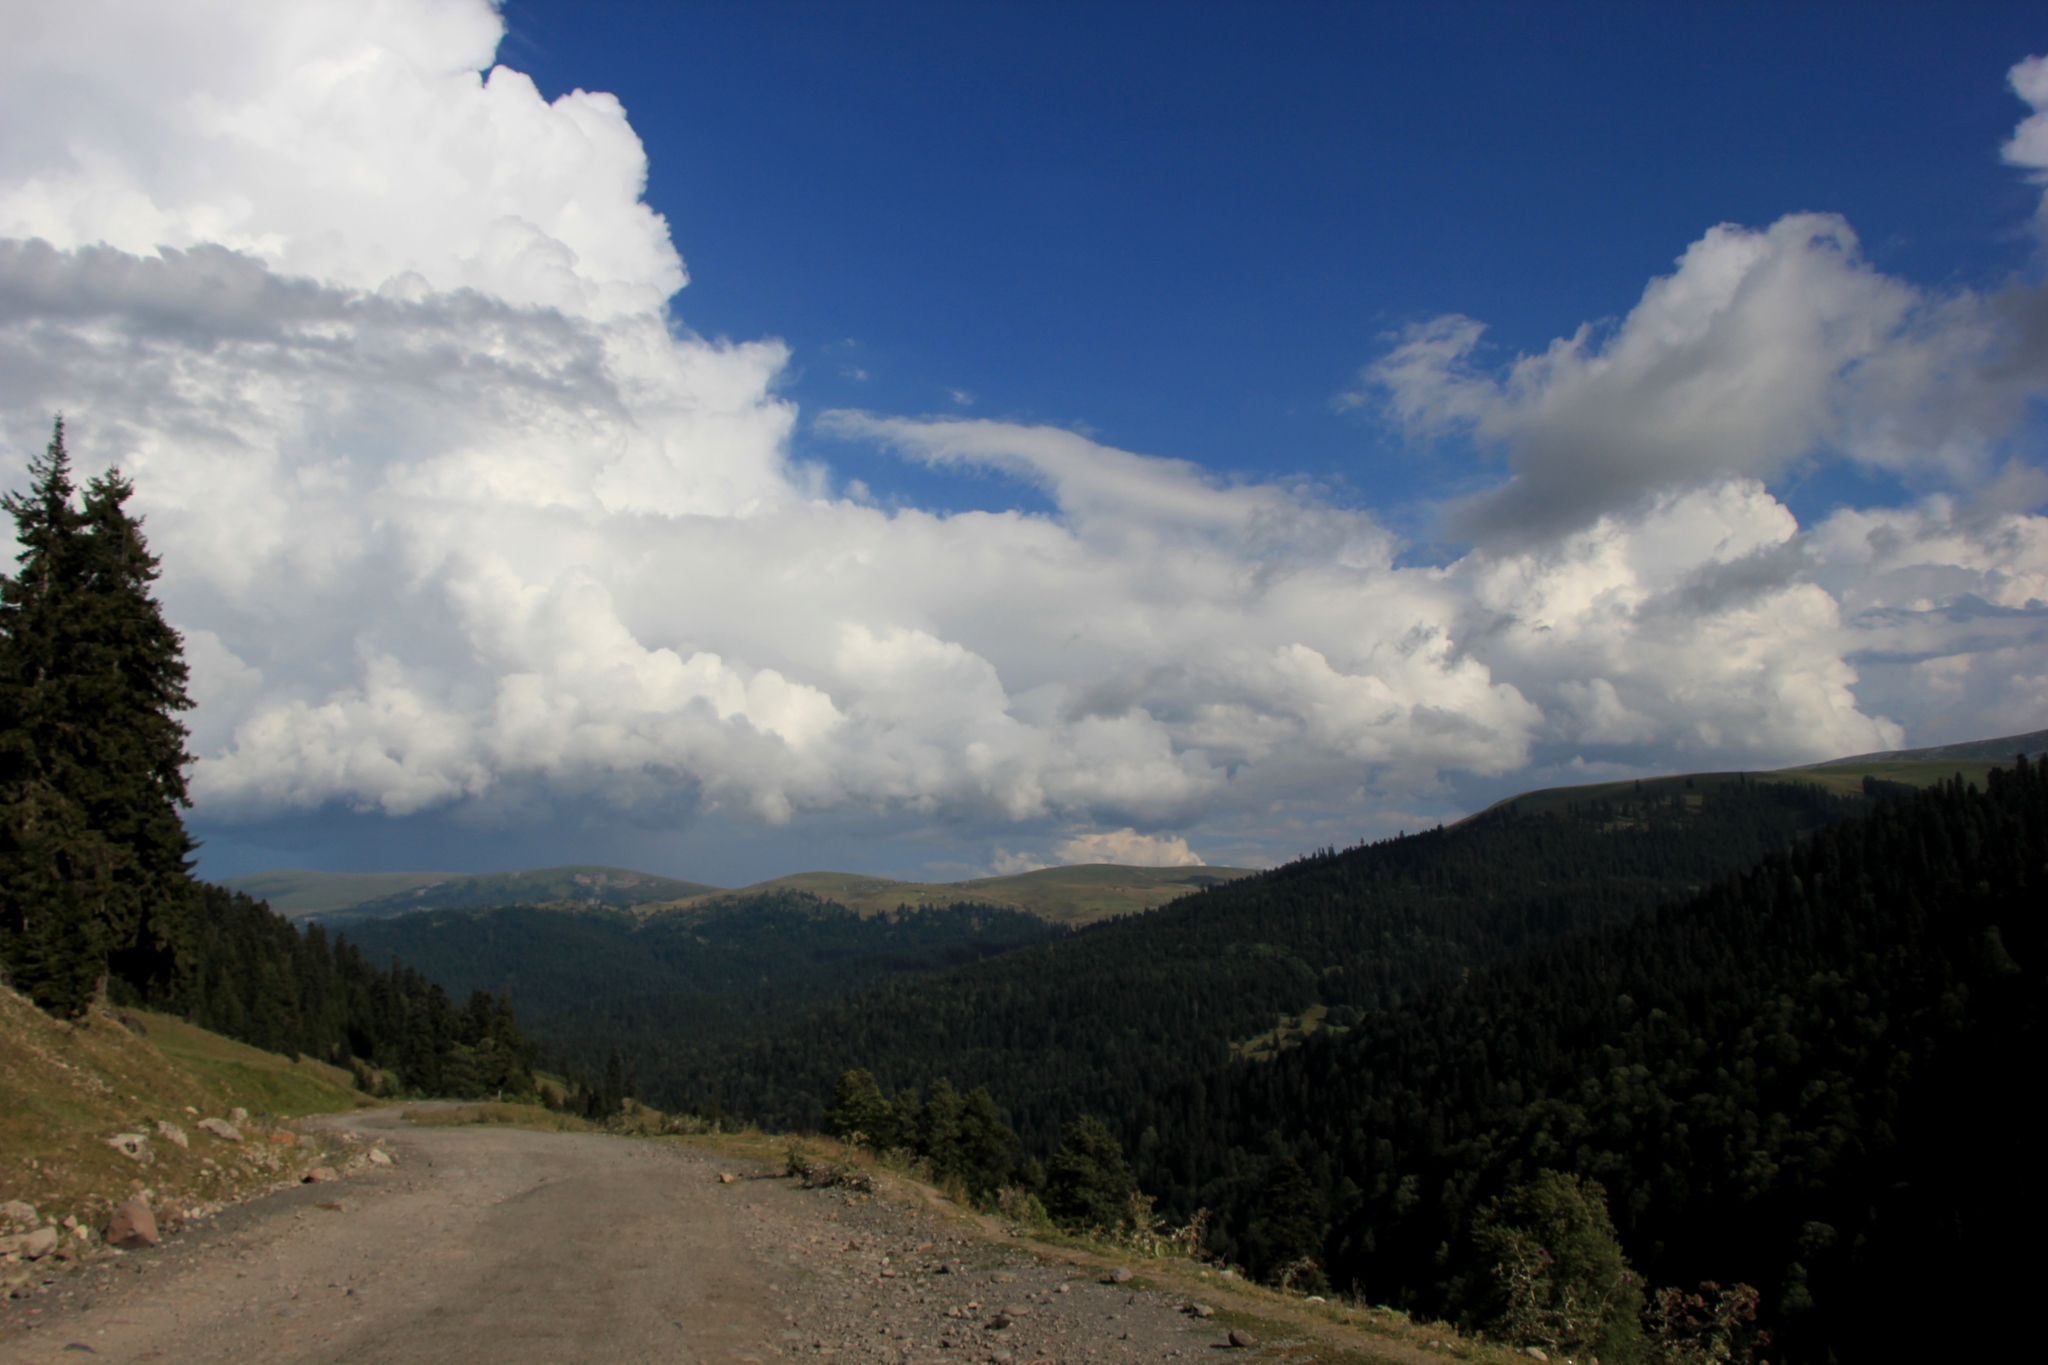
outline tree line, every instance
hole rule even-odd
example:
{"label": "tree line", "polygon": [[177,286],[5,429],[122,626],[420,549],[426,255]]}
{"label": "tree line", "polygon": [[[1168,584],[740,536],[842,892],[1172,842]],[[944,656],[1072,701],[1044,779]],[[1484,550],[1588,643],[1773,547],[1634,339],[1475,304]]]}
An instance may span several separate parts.
{"label": "tree line", "polygon": [[0,578],[0,978],[52,1014],[77,1017],[97,1000],[162,1009],[258,1047],[355,1066],[400,1090],[459,1095],[532,1091],[531,1052],[506,999],[479,992],[457,1008],[438,984],[394,961],[382,968],[315,927],[304,933],[264,905],[195,880],[182,810],[186,807],[188,676],[180,639],[153,596],[160,569],[128,504],[134,487],[114,469],[77,487],[59,419],[44,455],[30,463],[30,488],[0,501],[16,525],[17,570]]}
{"label": "tree line", "polygon": [[2032,1262],[2006,1250],[2026,1242],[2044,1209],[2030,1092],[2041,1065],[2042,891],[2048,880],[2048,779],[2023,759],[1978,790],[1956,779],[1832,827],[1683,903],[1507,961],[1262,1062],[1174,1089],[1138,1121],[1146,1149],[1171,1156],[1140,1165],[1169,1198],[1216,1208],[1221,1239],[1243,1246],[1261,1212],[1261,1182],[1278,1160],[1300,1164],[1314,1188],[1318,1231],[1309,1248],[1336,1281],[1426,1312],[1484,1317],[1498,1252],[1481,1234],[1480,1211],[1549,1170],[1599,1183],[1631,1262],[1653,1282],[1756,1284],[1779,1350],[1805,1361],[2005,1348],[2022,1335]]}

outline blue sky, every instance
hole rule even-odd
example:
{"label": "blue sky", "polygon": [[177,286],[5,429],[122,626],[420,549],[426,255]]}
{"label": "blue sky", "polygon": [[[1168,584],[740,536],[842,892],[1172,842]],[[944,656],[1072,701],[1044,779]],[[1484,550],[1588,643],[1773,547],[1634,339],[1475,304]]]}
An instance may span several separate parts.
{"label": "blue sky", "polygon": [[1083,861],[1262,863],[1456,816],[1525,787],[1672,770],[1751,769],[2048,726],[2048,285],[2048,26],[2031,5],[603,4],[205,0],[175,15],[142,0],[25,5],[0,64],[0,450],[12,485],[62,409],[82,464],[130,471],[194,672],[192,824],[211,876],[282,867],[487,869],[599,860],[730,885],[813,866],[945,879]]}
{"label": "blue sky", "polygon": [[[1450,311],[1485,320],[1501,352],[1536,350],[1585,321],[1620,317],[1703,229],[1721,221],[1760,226],[1795,211],[1843,214],[1878,268],[1925,284],[1992,284],[2033,261],[2039,245],[2023,228],[2038,196],[1996,153],[2019,113],[2004,72],[2048,42],[2048,25],[2031,5],[716,4],[549,5],[519,0],[502,53],[552,96],[580,86],[617,92],[649,150],[648,201],[668,218],[693,275],[675,310],[707,335],[785,337],[796,351],[787,389],[811,411],[848,405],[895,413],[968,411],[1085,428],[1123,448],[1190,459],[1225,474],[1325,479],[1376,508],[1426,504],[1487,475],[1454,451],[1418,451],[1379,424],[1330,403],[1401,325]],[[802,451],[926,506],[1008,506],[1017,488],[931,477],[833,441],[799,438]],[[1788,486],[1800,511],[1822,511],[1836,491]]]}

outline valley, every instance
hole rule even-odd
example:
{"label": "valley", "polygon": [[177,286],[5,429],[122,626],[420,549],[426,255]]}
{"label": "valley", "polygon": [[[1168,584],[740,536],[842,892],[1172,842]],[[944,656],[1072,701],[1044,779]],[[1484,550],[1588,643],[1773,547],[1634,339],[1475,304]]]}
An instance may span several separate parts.
{"label": "valley", "polygon": [[[232,1098],[282,1130],[289,1114],[372,1106],[305,1129],[299,1162],[350,1161],[364,1194],[236,1207],[278,1172],[250,1167],[226,1183],[180,1150],[151,1173],[150,1196],[271,1230],[241,1246],[276,1265],[275,1302],[242,1289],[186,1289],[220,1300],[216,1329],[292,1352],[368,1352],[374,1359],[463,1354],[459,1326],[561,1263],[521,1249],[679,1219],[666,1252],[613,1266],[608,1251],[576,1257],[574,1274],[655,1276],[612,1315],[573,1320],[629,1355],[671,1335],[691,1350],[874,1358],[881,1365],[993,1356],[955,1317],[926,1320],[933,1260],[875,1275],[876,1292],[846,1294],[848,1269],[878,1247],[947,1246],[1022,1289],[1007,1332],[1063,1359],[1155,1359],[1215,1346],[1169,1299],[1130,1298],[1113,1337],[1060,1314],[1087,1280],[1033,1257],[1197,1230],[1188,1246],[1210,1259],[1161,1264],[1159,1276],[1227,1267],[1283,1288],[1238,1310],[1269,1334],[1288,1304],[1335,1296],[1395,1311],[1348,1348],[1366,1359],[1473,1358],[1486,1332],[1490,1223],[1542,1180],[1586,1201],[1616,1263],[1657,1288],[1634,1291],[1602,1358],[1666,1362],[1687,1329],[1658,1304],[1682,1304],[1692,1284],[1737,1285],[1746,1351],[1783,1359],[1874,1358],[1882,1304],[2017,1274],[1991,1250],[2043,1209],[2008,1057],[2038,1058],[2043,958],[2038,884],[2048,876],[2048,784],[2041,768],[1960,751],[1944,758],[1895,753],[1776,773],[1696,773],[1526,793],[1454,824],[1247,873],[1234,869],[1063,869],[938,887],[818,872],[735,890],[666,896],[678,884],[613,868],[448,879],[395,893],[447,903],[358,917],[302,907],[298,928],[244,896],[209,890],[208,967],[192,1009],[272,1052],[204,1032],[141,1003],[49,1020],[16,997],[7,1148],[36,1156],[43,1208],[56,1201],[103,1219],[124,1185],[124,1161],[87,1129],[146,1132],[183,1108],[221,1110]],[[712,1180],[705,1151],[747,1151],[769,1176],[780,1140],[729,1135],[829,1131],[877,1149],[858,1158],[896,1197],[798,1191],[737,1204]],[[406,1125],[409,1095],[518,1093],[569,1113],[515,1129]],[[115,1337],[209,1359],[210,1337],[124,1291]],[[1063,1244],[1054,1228],[1091,1179],[1123,1193],[1094,1206],[1108,1222]],[[603,1134],[651,1104],[678,1117],[620,1131],[697,1133],[695,1151]],[[393,900],[390,884],[279,884],[282,894]],[[849,1236],[838,1271],[800,1209],[867,1230]],[[768,1254],[735,1280],[699,1266],[711,1244]],[[337,1298],[303,1295],[316,1265],[362,1265]],[[365,1141],[453,1168],[363,1165]],[[1939,1331],[1987,1347],[2007,1339],[1999,1317]],[[403,1291],[415,1251],[444,1265],[425,1294]],[[566,1349],[551,1319],[520,1330],[536,1351]],[[521,891],[591,890],[529,903],[477,903]],[[316,1044],[348,1066],[276,1057]],[[377,1222],[409,1208],[429,1235]],[[1989,742],[2024,753],[2048,735]]]}

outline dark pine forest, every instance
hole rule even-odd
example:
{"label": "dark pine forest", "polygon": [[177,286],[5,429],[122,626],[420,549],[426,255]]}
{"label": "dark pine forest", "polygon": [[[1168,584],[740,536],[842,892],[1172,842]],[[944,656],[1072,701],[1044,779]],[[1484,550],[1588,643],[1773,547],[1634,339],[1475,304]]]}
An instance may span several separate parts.
{"label": "dark pine forest", "polygon": [[1319,1011],[1324,1028],[1344,1029],[1477,969],[1638,916],[1786,847],[1802,834],[1867,810],[1870,798],[1830,796],[1811,786],[1730,779],[1704,791],[1670,779],[1624,799],[1525,815],[1511,804],[1458,826],[1311,857],[1266,874],[1210,889],[1150,913],[1094,926],[948,973],[889,984],[737,1039],[654,1033],[622,1042],[650,1094],[673,1104],[695,1103],[711,1094],[770,1125],[815,1126],[841,1072],[866,1067],[890,1090],[945,1078],[996,1093],[1028,1149],[1050,1152],[1064,1124],[1084,1113],[1122,1116],[1143,1175],[1176,1213],[1192,1211],[1193,1192],[1145,1133],[1156,1096],[1231,1068],[1235,1045],[1275,1030],[1276,1022]]}

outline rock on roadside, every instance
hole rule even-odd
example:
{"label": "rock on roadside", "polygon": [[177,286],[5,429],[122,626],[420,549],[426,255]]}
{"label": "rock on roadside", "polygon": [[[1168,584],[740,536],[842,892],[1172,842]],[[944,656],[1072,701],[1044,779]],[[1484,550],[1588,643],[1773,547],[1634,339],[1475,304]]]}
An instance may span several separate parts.
{"label": "rock on roadside", "polygon": [[146,1135],[139,1133],[120,1133],[104,1139],[105,1144],[125,1156],[142,1164],[148,1164],[153,1158]]}
{"label": "rock on roadside", "polygon": [[126,1201],[117,1208],[103,1232],[108,1245],[129,1249],[157,1246],[160,1242],[160,1234],[153,1212],[148,1202],[139,1195]]}
{"label": "rock on roadside", "polygon": [[28,1260],[36,1260],[48,1255],[57,1248],[61,1235],[56,1227],[45,1226],[17,1236],[0,1238],[0,1254],[17,1254]]}

